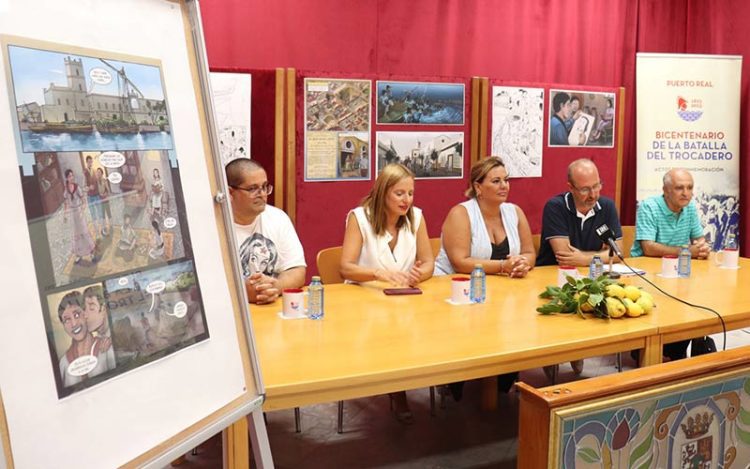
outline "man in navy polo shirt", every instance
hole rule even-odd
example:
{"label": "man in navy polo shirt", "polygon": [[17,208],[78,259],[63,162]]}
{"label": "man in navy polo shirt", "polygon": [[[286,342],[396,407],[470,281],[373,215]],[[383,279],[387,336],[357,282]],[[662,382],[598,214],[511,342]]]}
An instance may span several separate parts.
{"label": "man in navy polo shirt", "polygon": [[[589,159],[579,159],[569,164],[567,176],[569,191],[553,197],[544,205],[540,251],[536,261],[537,266],[560,264],[581,267],[589,266],[594,255],[599,255],[605,263],[609,261],[609,249],[598,237],[595,229],[605,224],[611,229],[621,250],[622,231],[615,205],[611,199],[600,196],[602,185],[596,165]],[[550,380],[555,383],[558,365],[544,367],[544,372]],[[581,374],[583,367],[583,360],[570,361],[573,371],[577,374]]]}
{"label": "man in navy polo shirt", "polygon": [[599,238],[595,229],[606,224],[614,234],[617,244],[621,247],[622,230],[615,205],[611,199],[601,196],[602,183],[596,165],[590,159],[580,159],[571,163],[568,168],[568,191],[553,197],[546,203],[543,213],[540,251],[535,262],[537,266],[560,264],[581,267],[588,267],[594,255],[599,255],[605,263],[609,261],[609,249]]}

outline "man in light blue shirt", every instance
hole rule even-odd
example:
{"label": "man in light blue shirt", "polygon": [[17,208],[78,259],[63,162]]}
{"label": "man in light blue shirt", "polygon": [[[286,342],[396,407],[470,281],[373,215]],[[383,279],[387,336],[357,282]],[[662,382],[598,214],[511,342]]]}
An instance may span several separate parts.
{"label": "man in light blue shirt", "polygon": [[710,249],[706,241],[695,204],[692,200],[694,183],[691,174],[685,169],[676,168],[667,172],[663,179],[663,194],[651,197],[641,202],[637,211],[635,241],[631,249],[631,257],[641,256],[660,257],[667,255],[678,255],[681,246],[688,245],[693,259],[707,259]]}
{"label": "man in light blue shirt", "polygon": [[[694,184],[692,176],[686,169],[676,168],[667,172],[663,178],[663,194],[651,197],[641,202],[637,211],[635,241],[631,249],[631,257],[641,256],[660,257],[667,255],[678,255],[682,245],[688,245],[693,259],[706,259],[711,251],[706,241],[695,204],[692,200]],[[686,358],[688,345],[691,341],[687,340],[663,345],[663,354],[673,360]]]}

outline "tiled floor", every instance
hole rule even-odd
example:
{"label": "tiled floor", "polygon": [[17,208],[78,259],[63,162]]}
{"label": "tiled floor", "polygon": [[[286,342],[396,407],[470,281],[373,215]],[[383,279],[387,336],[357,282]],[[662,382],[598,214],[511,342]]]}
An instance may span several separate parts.
{"label": "tiled floor", "polygon": [[[448,397],[445,409],[438,409],[436,417],[430,417],[428,389],[409,390],[407,394],[416,422],[408,426],[399,423],[390,415],[388,397],[381,396],[345,401],[344,434],[336,434],[336,403],[331,403],[302,407],[302,432],[298,434],[294,432],[294,419],[292,410],[267,413],[267,427],[274,461],[276,468],[399,468],[516,468],[518,397],[514,390],[509,394],[500,394],[498,410],[486,413],[479,409],[479,382],[470,382],[466,384],[463,400],[457,403]],[[188,456],[182,467],[221,467],[219,439],[214,439],[203,445],[196,456]],[[581,379],[616,372],[614,355],[586,359],[584,371]],[[750,331],[730,331],[727,336],[727,349],[750,344]],[[548,383],[541,369],[522,371],[520,379],[534,386],[546,386]],[[560,381],[576,379],[568,363],[560,366]],[[635,363],[628,357],[623,357],[624,369],[632,369]],[[714,336],[720,349],[724,343],[720,336]]]}

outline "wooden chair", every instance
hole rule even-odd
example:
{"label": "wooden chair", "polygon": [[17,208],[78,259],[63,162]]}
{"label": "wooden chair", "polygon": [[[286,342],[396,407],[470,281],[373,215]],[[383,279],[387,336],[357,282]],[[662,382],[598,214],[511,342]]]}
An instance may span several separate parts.
{"label": "wooden chair", "polygon": [[439,237],[435,238],[430,238],[430,244],[432,249],[433,255],[436,258],[440,250],[441,246],[441,239],[442,238]]}
{"label": "wooden chair", "polygon": [[630,257],[631,248],[635,240],[635,225],[627,225],[622,227],[622,235],[623,233],[622,241],[622,245],[623,257]]}
{"label": "wooden chair", "polygon": [[342,246],[337,246],[324,249],[318,252],[316,260],[317,270],[323,284],[339,283],[343,283],[344,281],[340,274],[339,270],[342,251]]}
{"label": "wooden chair", "polygon": [[539,251],[541,243],[541,234],[532,234],[532,240],[534,249],[537,255],[539,254]]}

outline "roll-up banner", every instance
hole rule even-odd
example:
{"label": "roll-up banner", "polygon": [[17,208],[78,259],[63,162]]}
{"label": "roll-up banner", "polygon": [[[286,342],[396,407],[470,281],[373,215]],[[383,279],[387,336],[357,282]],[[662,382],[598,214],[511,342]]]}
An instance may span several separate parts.
{"label": "roll-up banner", "polygon": [[739,144],[740,94],[742,56],[735,56],[638,53],[636,63],[637,143],[637,198],[639,202],[662,192],[664,174],[672,168],[684,168],[690,171],[694,180],[694,201],[700,215],[707,241],[716,251],[722,247],[728,234],[738,235],[739,219],[739,184],[740,152]]}

